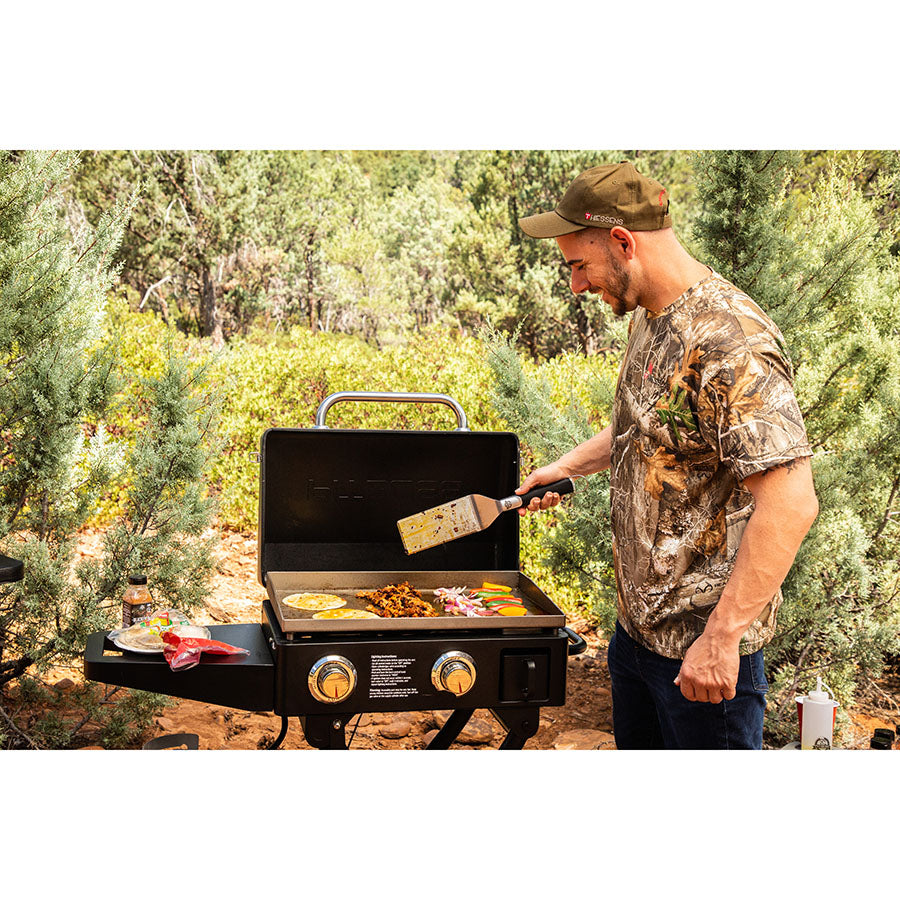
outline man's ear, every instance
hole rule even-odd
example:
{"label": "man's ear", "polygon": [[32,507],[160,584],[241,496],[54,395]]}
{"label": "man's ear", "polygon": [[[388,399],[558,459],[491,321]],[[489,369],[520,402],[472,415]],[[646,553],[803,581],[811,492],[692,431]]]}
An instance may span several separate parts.
{"label": "man's ear", "polygon": [[620,251],[625,259],[629,260],[634,257],[636,244],[634,236],[632,232],[620,226],[615,226],[610,231],[610,241],[614,248]]}

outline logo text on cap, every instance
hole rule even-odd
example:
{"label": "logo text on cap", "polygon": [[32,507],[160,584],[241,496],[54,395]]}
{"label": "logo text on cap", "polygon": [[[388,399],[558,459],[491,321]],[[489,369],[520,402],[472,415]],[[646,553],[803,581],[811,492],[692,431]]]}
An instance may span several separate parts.
{"label": "logo text on cap", "polygon": [[586,220],[594,222],[603,222],[615,225],[624,225],[624,219],[605,215],[585,213]]}

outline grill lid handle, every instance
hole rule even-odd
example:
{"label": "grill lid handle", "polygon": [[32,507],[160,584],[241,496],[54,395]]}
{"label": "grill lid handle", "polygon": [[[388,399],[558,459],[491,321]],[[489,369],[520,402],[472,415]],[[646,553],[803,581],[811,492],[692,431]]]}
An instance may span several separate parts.
{"label": "grill lid handle", "polygon": [[328,410],[337,403],[348,400],[383,402],[429,402],[438,403],[450,407],[456,415],[457,421],[457,431],[469,431],[466,415],[458,402],[446,394],[428,393],[345,391],[332,394],[325,398],[318,408],[315,419],[315,428],[327,428],[325,420]]}

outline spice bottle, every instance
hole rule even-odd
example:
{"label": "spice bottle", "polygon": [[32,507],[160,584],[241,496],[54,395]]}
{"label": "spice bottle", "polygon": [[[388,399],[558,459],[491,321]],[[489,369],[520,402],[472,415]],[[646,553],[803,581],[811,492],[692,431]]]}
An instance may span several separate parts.
{"label": "spice bottle", "polygon": [[122,621],[123,627],[128,627],[136,623],[149,618],[151,613],[153,601],[147,586],[147,576],[142,574],[128,575],[128,586],[123,597],[122,612]]}

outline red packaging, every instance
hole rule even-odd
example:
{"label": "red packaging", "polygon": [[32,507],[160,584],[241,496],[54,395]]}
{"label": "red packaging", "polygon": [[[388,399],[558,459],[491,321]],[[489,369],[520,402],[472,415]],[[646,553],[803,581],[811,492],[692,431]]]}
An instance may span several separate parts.
{"label": "red packaging", "polygon": [[165,659],[173,671],[177,671],[195,666],[199,663],[202,653],[211,653],[221,655],[250,655],[248,650],[230,645],[220,641],[202,638],[188,637],[181,637],[171,632],[165,632],[161,636],[166,645],[163,651]]}

